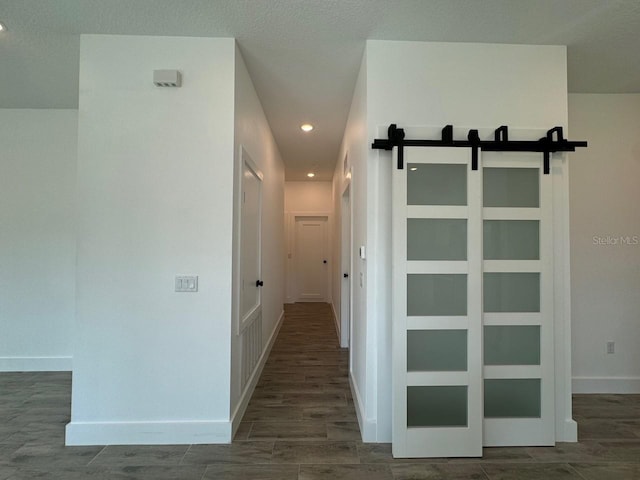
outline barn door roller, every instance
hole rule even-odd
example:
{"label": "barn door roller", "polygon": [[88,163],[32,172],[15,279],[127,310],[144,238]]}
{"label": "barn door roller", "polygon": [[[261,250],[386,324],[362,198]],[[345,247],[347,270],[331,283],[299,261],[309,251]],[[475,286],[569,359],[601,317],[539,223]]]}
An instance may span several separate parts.
{"label": "barn door roller", "polygon": [[550,157],[553,152],[574,152],[576,147],[587,147],[587,141],[570,141],[564,138],[562,126],[557,126],[547,131],[547,135],[537,140],[514,141],[509,139],[508,126],[501,126],[495,130],[494,140],[484,141],[480,139],[478,129],[469,130],[466,140],[453,140],[453,125],[447,125],[443,128],[440,140],[416,140],[406,139],[404,129],[398,128],[396,124],[391,124],[388,129],[388,139],[375,139],[372,145],[373,149],[391,150],[398,146],[397,169],[404,169],[403,147],[407,146],[428,147],[460,147],[471,148],[472,158],[472,170],[478,170],[478,150],[490,151],[543,152],[544,174],[550,174]]}

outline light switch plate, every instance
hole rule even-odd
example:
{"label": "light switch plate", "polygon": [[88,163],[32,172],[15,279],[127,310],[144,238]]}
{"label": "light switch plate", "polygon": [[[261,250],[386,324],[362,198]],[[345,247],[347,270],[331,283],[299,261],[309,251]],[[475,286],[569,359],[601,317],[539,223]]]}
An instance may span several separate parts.
{"label": "light switch plate", "polygon": [[175,292],[198,292],[198,276],[175,276]]}

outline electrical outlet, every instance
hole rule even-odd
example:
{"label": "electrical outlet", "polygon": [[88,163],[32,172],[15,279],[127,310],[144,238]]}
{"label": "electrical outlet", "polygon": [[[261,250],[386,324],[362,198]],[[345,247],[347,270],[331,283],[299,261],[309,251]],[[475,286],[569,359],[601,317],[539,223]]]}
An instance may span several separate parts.
{"label": "electrical outlet", "polygon": [[615,352],[615,342],[611,341],[610,341],[608,342],[607,343],[607,354],[614,354]]}
{"label": "electrical outlet", "polygon": [[198,276],[175,276],[175,292],[198,292]]}

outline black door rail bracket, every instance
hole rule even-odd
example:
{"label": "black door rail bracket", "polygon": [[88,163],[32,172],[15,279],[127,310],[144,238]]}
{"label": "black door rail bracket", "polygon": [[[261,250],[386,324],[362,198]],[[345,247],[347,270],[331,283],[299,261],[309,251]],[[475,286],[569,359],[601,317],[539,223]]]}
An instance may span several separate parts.
{"label": "black door rail bracket", "polygon": [[587,147],[587,141],[570,141],[564,138],[562,126],[557,126],[549,130],[546,136],[538,140],[524,141],[509,140],[508,126],[501,126],[495,130],[494,140],[490,141],[480,140],[478,130],[470,129],[466,140],[453,140],[453,125],[446,125],[442,130],[441,140],[416,140],[406,139],[404,129],[398,128],[396,124],[391,124],[388,129],[388,139],[375,139],[372,145],[373,149],[391,150],[398,146],[397,169],[404,169],[404,159],[403,150],[405,146],[428,147],[460,147],[471,148],[472,158],[472,170],[478,170],[478,151],[539,152],[543,153],[544,174],[550,174],[550,161],[551,153],[558,152],[574,152],[577,147]]}

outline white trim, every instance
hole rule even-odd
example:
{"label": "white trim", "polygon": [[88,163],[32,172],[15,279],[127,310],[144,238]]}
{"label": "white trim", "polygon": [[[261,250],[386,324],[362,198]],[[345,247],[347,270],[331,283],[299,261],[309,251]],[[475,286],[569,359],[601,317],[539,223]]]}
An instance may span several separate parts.
{"label": "white trim", "polygon": [[525,272],[537,273],[541,271],[541,260],[483,260],[483,270],[485,273],[502,272]]}
{"label": "white trim", "polygon": [[541,213],[540,208],[529,208],[521,207],[523,208],[499,207],[483,207],[483,220],[541,220]]}
{"label": "white trim", "polygon": [[542,321],[542,315],[538,312],[493,312],[491,313],[485,313],[483,325],[486,326],[516,326],[541,325]]}
{"label": "white trim", "polygon": [[486,365],[483,367],[484,379],[511,379],[515,378],[520,379],[542,379],[542,369],[540,365]]}
{"label": "white trim", "polygon": [[108,445],[156,445],[179,444],[210,444],[231,443],[231,422],[225,421],[159,421],[157,422],[72,422],[66,425],[65,445],[69,446]]}
{"label": "white trim", "polygon": [[[523,446],[533,447],[536,446],[550,446],[549,439],[548,430],[540,418],[485,418],[484,422],[485,428],[483,440],[484,446],[488,447]],[[521,433],[526,431],[526,436]]]}
{"label": "white trim", "polygon": [[[493,158],[488,158],[482,159],[482,167],[487,168],[526,168],[533,169],[531,168],[539,169],[541,164],[541,155],[536,152],[532,153],[518,152],[491,152]],[[513,155],[518,154],[518,159],[514,161],[509,160],[508,155]],[[529,158],[521,158],[525,155],[531,156]]]}
{"label": "white trim", "polygon": [[443,219],[467,219],[469,214],[469,210],[468,206],[439,206],[417,205],[406,205],[406,214],[407,218]]}
{"label": "white trim", "polygon": [[640,377],[572,377],[572,388],[574,394],[640,394]]}
{"label": "white trim", "polygon": [[330,218],[332,216],[331,212],[325,211],[307,211],[309,212],[303,211],[304,212],[296,211],[291,211],[289,212],[288,212],[291,216],[294,222],[296,217],[326,217]]}
{"label": "white trim", "polygon": [[262,373],[264,367],[277,337],[284,320],[285,313],[283,310],[278,321],[265,346],[252,375],[249,379],[231,418],[232,432],[231,441],[236,432],[245,413],[247,407]]}
{"label": "white trim", "polygon": [[349,382],[352,394],[361,436],[364,443],[376,443],[377,441],[376,435],[377,427],[375,420],[366,418],[365,411],[362,402],[361,396],[354,380],[352,372],[349,372]]}
{"label": "white trim", "polygon": [[56,371],[72,371],[72,356],[61,356],[59,357],[0,357],[0,372],[19,372]]}
{"label": "white trim", "polygon": [[421,261],[409,260],[406,267],[407,274],[465,274],[469,273],[468,261]]}
{"label": "white trim", "polygon": [[468,385],[472,380],[468,371],[454,371],[432,372],[428,372],[408,371],[405,375],[405,388],[409,386],[447,386]]}
{"label": "white trim", "polygon": [[333,315],[335,330],[336,328],[336,332],[339,342],[341,337],[340,326],[338,320],[338,316],[337,316],[333,298],[331,302],[330,302],[332,314]]}
{"label": "white trim", "polygon": [[571,304],[570,235],[569,166],[566,154],[556,153],[551,156],[551,173],[554,179],[553,188],[553,202],[554,219],[553,232],[554,240],[553,249],[558,260],[554,265],[554,285],[555,355],[555,397],[556,419],[556,441],[567,442],[577,442],[577,424],[572,420],[571,375]]}
{"label": "white trim", "polygon": [[576,421],[571,418],[556,418],[556,442],[577,442],[578,434],[578,425]]}
{"label": "white trim", "polygon": [[469,316],[414,316],[412,317],[407,317],[407,330],[418,330],[441,329],[469,329]]}

